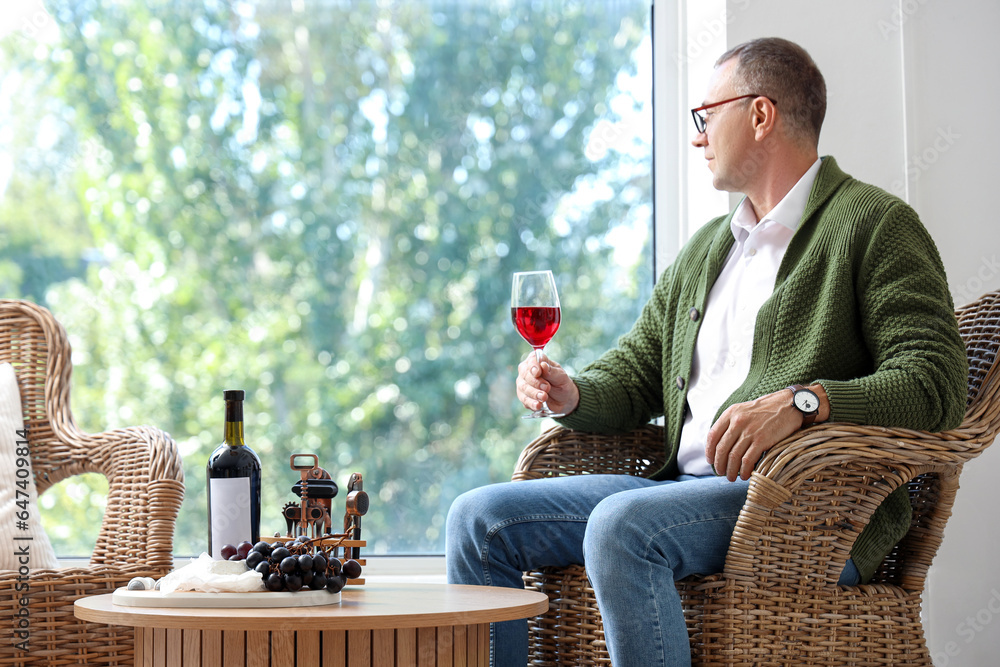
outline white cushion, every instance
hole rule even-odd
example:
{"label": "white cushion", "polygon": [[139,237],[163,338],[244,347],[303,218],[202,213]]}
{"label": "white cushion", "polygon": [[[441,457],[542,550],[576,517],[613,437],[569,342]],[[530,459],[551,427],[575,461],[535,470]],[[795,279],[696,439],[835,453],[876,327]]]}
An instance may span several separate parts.
{"label": "white cushion", "polygon": [[26,566],[28,573],[41,569],[53,569],[59,566],[48,538],[41,526],[37,498],[37,493],[29,455],[30,451],[25,436],[20,395],[14,370],[10,363],[2,363],[0,367],[0,546],[0,570],[20,570]]}

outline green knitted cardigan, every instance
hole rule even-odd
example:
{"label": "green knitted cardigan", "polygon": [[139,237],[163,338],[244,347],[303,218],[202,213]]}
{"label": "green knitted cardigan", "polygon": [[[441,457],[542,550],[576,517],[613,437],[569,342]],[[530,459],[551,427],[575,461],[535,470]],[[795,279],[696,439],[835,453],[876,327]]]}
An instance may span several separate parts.
{"label": "green knitted cardigan", "polygon": [[[832,157],[824,157],[800,224],[782,260],[771,297],[762,306],[756,319],[749,375],[719,410],[797,384],[820,383],[829,395],[831,420],[936,431],[957,427],[964,415],[968,367],[943,266],[935,245],[911,207],[882,190],[856,180],[841,171]],[[558,421],[566,427],[596,433],[623,433],[663,416],[668,463],[653,478],[670,479],[678,474],[676,459],[696,339],[708,296],[734,241],[730,228],[731,214],[713,220],[697,232],[661,277],[635,325],[611,349],[573,378],[581,391],[576,411]],[[850,552],[864,582],[869,580],[892,547],[908,530],[912,511],[903,486],[881,503]]]}

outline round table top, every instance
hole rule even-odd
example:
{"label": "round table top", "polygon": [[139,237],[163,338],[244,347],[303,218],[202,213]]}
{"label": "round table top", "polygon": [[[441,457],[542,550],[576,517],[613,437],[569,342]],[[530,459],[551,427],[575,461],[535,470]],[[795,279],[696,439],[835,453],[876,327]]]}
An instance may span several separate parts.
{"label": "round table top", "polygon": [[78,599],[74,606],[75,615],[83,620],[111,625],[164,628],[195,628],[209,630],[337,630],[434,627],[477,624],[518,619],[541,614],[548,609],[548,596],[536,591],[496,587],[442,584],[380,584],[370,582],[362,586],[348,587],[341,592],[341,603],[324,606],[256,609],[252,608],[196,608],[133,607],[113,605],[111,593]]}

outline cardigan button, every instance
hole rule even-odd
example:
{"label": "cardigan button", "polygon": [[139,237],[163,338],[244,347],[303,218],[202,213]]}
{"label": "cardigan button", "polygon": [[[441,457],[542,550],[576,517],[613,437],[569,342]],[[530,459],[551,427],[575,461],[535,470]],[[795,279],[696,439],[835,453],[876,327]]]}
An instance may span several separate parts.
{"label": "cardigan button", "polygon": [[689,316],[692,321],[697,321],[700,316],[699,310],[693,306],[689,311]]}
{"label": "cardigan button", "polygon": [[676,385],[679,390],[683,390],[683,389],[685,385],[685,381],[683,377],[679,376],[676,379]]}

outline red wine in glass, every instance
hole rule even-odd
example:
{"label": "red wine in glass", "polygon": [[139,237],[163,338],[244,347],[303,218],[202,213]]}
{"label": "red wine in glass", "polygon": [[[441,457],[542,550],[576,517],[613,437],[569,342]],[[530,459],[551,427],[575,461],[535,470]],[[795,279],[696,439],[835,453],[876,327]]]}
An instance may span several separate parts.
{"label": "red wine in glass", "polygon": [[[511,307],[512,320],[518,332],[534,349],[537,361],[541,366],[541,351],[552,338],[558,329],[561,321],[561,312],[553,275],[551,271],[515,272],[513,279]],[[564,415],[550,410],[544,402],[542,407],[523,418],[560,417]]]}
{"label": "red wine in glass", "polygon": [[543,348],[552,338],[560,326],[560,307],[520,307],[511,309],[514,324],[521,336],[533,347],[537,349]]}

